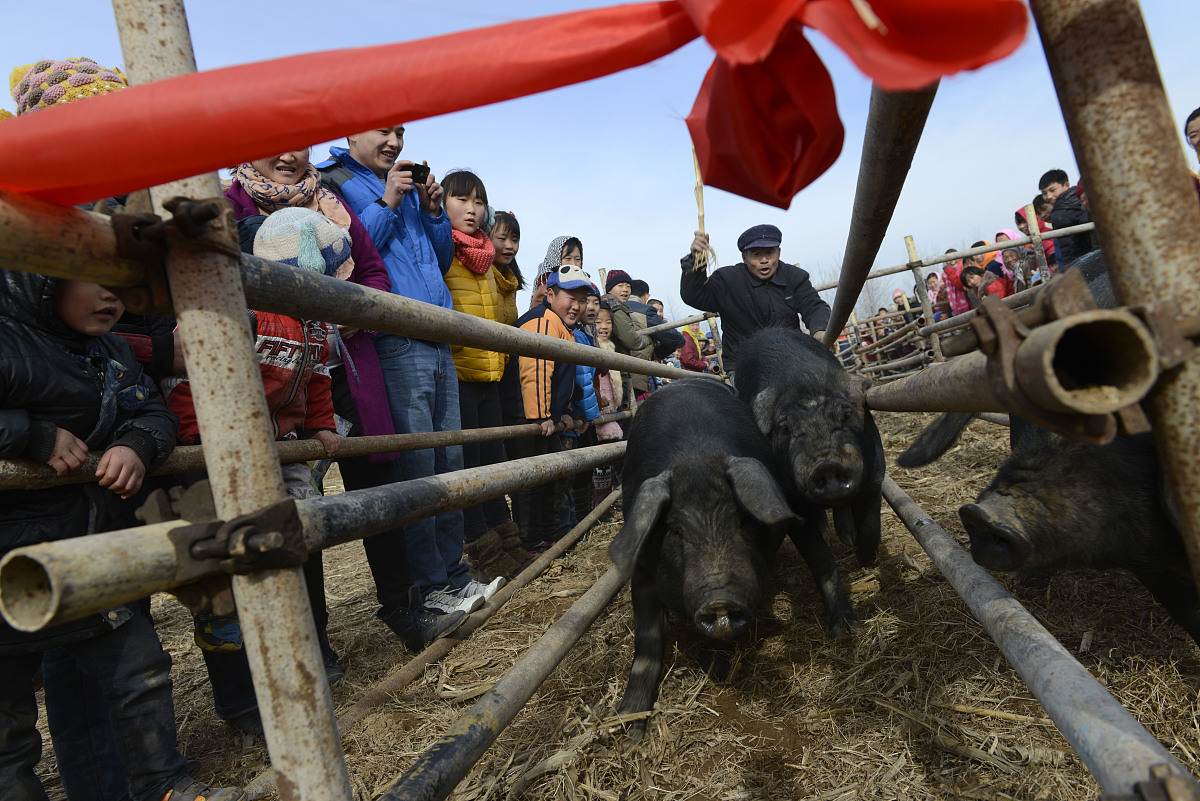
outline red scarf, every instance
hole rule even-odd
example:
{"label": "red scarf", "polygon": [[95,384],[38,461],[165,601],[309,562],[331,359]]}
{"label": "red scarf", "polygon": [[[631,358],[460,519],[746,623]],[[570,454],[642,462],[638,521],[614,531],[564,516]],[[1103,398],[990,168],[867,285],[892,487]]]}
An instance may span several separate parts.
{"label": "red scarf", "polygon": [[484,275],[492,265],[495,255],[495,249],[489,237],[481,230],[477,230],[472,236],[457,230],[451,230],[457,258],[472,272],[479,275]]}

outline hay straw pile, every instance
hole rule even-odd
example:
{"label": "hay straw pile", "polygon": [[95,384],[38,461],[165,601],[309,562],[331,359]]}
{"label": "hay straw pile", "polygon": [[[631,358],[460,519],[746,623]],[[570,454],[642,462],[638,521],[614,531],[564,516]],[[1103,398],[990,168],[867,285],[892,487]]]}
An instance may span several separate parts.
{"label": "hay straw pile", "polygon": [[[660,697],[646,736],[634,746],[618,725],[605,725],[623,691],[634,645],[628,589],[623,590],[452,796],[469,801],[489,799],[693,799],[707,801],[750,799],[1091,799],[1100,791],[1032,695],[889,508],[884,507],[884,546],[876,569],[859,568],[849,550],[835,545],[844,582],[864,625],[842,642],[830,643],[810,574],[789,543],[783,547],[774,595],[728,681],[713,683],[700,665],[701,639],[675,620]],[[609,567],[605,548],[618,526],[602,524],[444,660],[342,736],[356,800],[375,799]],[[1183,763],[1198,773],[1197,648],[1130,575],[1077,572],[1057,576],[1046,591],[1031,594],[1001,577],[1027,607]],[[175,662],[176,708],[184,751],[203,765],[198,775],[221,783],[245,784],[267,764],[263,742],[235,732],[214,716],[202,660],[191,640],[190,619],[173,598],[155,598],[160,633]],[[374,590],[360,543],[352,543],[325,554],[332,640],[348,675],[333,691],[335,706],[343,710],[410,657],[374,617]],[[931,467],[891,474],[942,527],[962,538],[956,508],[982,489],[1007,451],[1007,429],[975,420],[957,447]],[[933,416],[878,414],[890,462]],[[49,787],[58,789],[50,754],[41,765]]]}

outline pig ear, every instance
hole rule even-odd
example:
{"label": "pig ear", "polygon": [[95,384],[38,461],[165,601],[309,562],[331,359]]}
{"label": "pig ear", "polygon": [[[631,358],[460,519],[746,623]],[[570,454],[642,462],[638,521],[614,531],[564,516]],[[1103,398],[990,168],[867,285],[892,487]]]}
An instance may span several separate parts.
{"label": "pig ear", "polygon": [[744,457],[735,457],[728,460],[726,472],[740,506],[760,522],[766,525],[773,525],[785,522],[801,520],[789,506],[776,480],[763,463],[756,459]]}
{"label": "pig ear", "polygon": [[769,434],[773,427],[773,415],[779,391],[773,387],[767,387],[757,394],[754,398],[751,406],[753,415],[760,430],[764,435]]}
{"label": "pig ear", "polygon": [[624,525],[609,546],[610,559],[622,574],[627,577],[632,574],[635,563],[649,536],[670,499],[668,479],[670,473],[664,472],[644,482],[638,487],[636,496],[625,517]]}

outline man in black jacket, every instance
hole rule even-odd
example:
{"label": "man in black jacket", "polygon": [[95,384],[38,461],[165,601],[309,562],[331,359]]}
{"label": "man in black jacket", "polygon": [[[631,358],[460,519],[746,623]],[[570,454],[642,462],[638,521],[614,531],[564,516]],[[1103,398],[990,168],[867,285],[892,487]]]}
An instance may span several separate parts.
{"label": "man in black jacket", "polygon": [[744,262],[718,269],[710,276],[695,268],[696,255],[708,249],[708,236],[697,231],[689,254],[680,261],[683,271],[680,287],[681,298],[688,306],[719,313],[724,326],[723,343],[723,358],[727,371],[735,370],[736,350],[739,343],[758,330],[769,327],[800,328],[798,314],[814,338],[820,339],[829,321],[830,309],[813,287],[805,270],[780,261],[781,232],[776,226],[756,225],[741,234],[737,243]]}
{"label": "man in black jacket", "polygon": [[[1049,221],[1053,228],[1060,229],[1089,222],[1090,218],[1075,189],[1070,185],[1068,175],[1062,169],[1054,169],[1045,173],[1039,181],[1039,189],[1044,199],[1053,206]],[[1065,268],[1078,258],[1094,249],[1094,245],[1091,231],[1056,238],[1056,250],[1059,270]]]}

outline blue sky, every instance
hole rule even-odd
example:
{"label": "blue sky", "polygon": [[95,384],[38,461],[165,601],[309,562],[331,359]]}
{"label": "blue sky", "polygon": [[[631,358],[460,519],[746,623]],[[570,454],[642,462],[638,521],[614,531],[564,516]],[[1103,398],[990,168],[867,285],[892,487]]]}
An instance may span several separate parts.
{"label": "blue sky", "polygon": [[[690,142],[683,122],[712,58],[711,48],[699,40],[648,66],[543,94],[409,124],[404,156],[428,162],[438,176],[453,168],[472,168],[485,182],[494,207],[514,211],[522,223],[520,263],[531,276],[553,237],[569,234],[583,239],[586,271],[620,268],[649,282],[653,293],[681,316],[688,311],[678,299],[679,259],[687,250],[696,222]],[[876,268],[906,262],[904,235],[912,234],[923,257],[987,237],[1011,225],[1013,211],[1036,194],[1039,175],[1060,166],[1075,180],[1077,171],[1039,41],[1032,25],[1026,43],[1005,61],[943,80]],[[494,7],[374,0],[320,3],[309,0],[206,0],[189,4],[188,16],[200,70],[308,52],[400,41],[608,3],[529,1],[504,3],[502,15]],[[809,36],[832,74],[847,135],[839,161],[821,178],[798,195],[786,212],[713,189],[706,189],[706,226],[722,264],[737,262],[736,238],[749,225],[769,221],[783,230],[783,259],[806,268],[818,282],[836,277],[848,231],[870,89],[869,81],[830,43],[811,30]],[[1,39],[8,68],[40,59],[86,55],[109,67],[123,64],[110,4],[92,0],[49,22],[44,7],[27,3],[8,8]],[[1142,6],[1176,121],[1200,104],[1200,48],[1194,46],[1200,7],[1194,0],[1154,0]],[[80,157],[136,159],[116,142],[91,142],[80,132]],[[474,64],[460,64],[462,80],[496,68],[486,52]],[[871,283],[882,299],[903,282],[899,276]],[[402,84],[404,75],[380,75],[380,92]],[[314,144],[313,160],[324,158],[328,143]],[[5,95],[0,105],[12,111],[16,105]]]}

